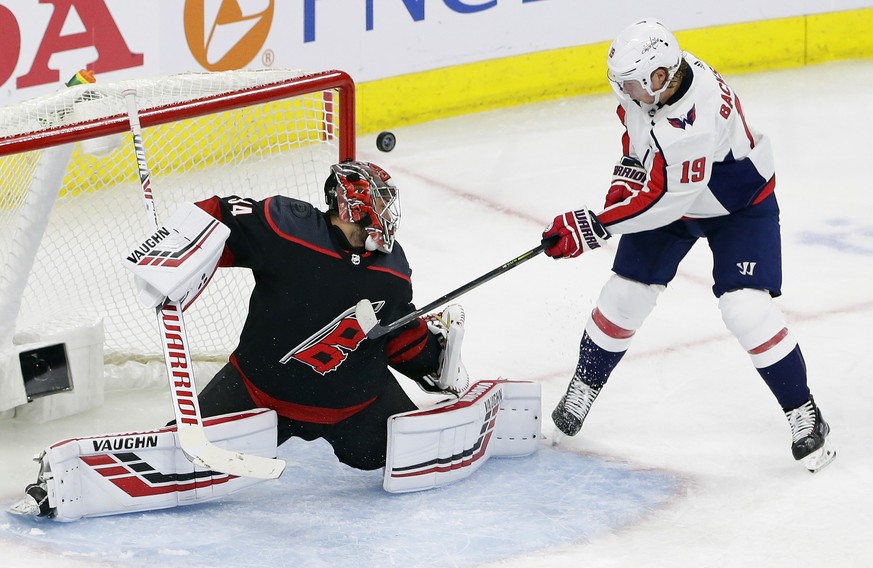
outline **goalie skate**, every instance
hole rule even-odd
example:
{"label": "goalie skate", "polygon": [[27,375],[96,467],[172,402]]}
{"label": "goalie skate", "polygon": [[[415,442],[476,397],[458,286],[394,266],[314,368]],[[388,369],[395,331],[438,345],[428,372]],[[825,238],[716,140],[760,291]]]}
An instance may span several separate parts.
{"label": "goalie skate", "polygon": [[51,473],[46,471],[45,452],[42,452],[34,457],[34,460],[40,464],[40,469],[36,482],[26,486],[23,498],[17,502],[8,509],[9,512],[17,515],[43,517],[53,517],[56,511],[49,503],[46,475]]}
{"label": "goalie skate", "polygon": [[49,504],[48,498],[48,494],[45,482],[41,482],[28,485],[25,490],[25,496],[7,510],[11,513],[24,516],[47,517],[52,517],[55,511]]}

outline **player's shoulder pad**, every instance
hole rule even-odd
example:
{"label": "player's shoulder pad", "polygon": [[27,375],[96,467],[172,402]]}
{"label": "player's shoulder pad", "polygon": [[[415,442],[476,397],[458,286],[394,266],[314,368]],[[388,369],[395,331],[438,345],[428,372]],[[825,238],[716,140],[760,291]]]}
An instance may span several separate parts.
{"label": "player's shoulder pad", "polygon": [[269,201],[263,211],[268,224],[275,233],[281,237],[319,249],[332,250],[333,246],[331,242],[329,228],[325,215],[311,204],[301,200],[285,196],[273,196]]}
{"label": "player's shoulder pad", "polygon": [[283,215],[289,213],[294,217],[301,219],[310,218],[313,214],[314,209],[311,203],[294,198],[279,195],[272,198],[270,202],[270,208]]}
{"label": "player's shoulder pad", "polygon": [[294,198],[278,195],[270,198],[265,208],[264,212],[274,225],[283,231],[289,230],[302,224],[309,224],[321,217],[315,214],[316,210],[310,203]]}

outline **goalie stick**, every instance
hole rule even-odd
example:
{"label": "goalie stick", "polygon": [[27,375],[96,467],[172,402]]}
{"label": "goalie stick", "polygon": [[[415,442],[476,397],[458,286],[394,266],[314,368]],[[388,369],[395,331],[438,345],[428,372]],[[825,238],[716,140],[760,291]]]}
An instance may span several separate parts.
{"label": "goalie stick", "polygon": [[355,309],[356,318],[361,328],[369,339],[375,339],[401,327],[442,305],[508,271],[526,261],[538,255],[556,242],[559,237],[555,236],[541,242],[541,244],[464,285],[450,292],[421,308],[386,325],[381,325],[375,313],[372,302],[368,299],[363,299],[358,302]]}
{"label": "goalie stick", "polygon": [[[183,317],[181,303],[168,300],[156,308],[168,379],[176,421],[179,446],[191,462],[205,468],[235,476],[268,479],[278,478],[284,470],[286,464],[283,460],[242,453],[221,448],[209,442],[206,435],[201,415],[188,343],[187,332]],[[127,89],[122,93],[125,99],[144,202],[152,231],[157,232],[159,225],[150,184],[150,171],[147,164],[137,106],[135,89]]]}

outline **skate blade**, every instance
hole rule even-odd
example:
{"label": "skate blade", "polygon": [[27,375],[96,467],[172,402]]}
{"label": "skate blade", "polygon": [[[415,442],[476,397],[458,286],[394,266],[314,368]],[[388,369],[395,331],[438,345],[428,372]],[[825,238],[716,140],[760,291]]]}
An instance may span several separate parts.
{"label": "skate blade", "polygon": [[555,427],[552,432],[550,436],[551,442],[552,447],[558,446],[563,440],[567,436],[561,430]]}
{"label": "skate blade", "polygon": [[815,473],[819,471],[831,463],[836,458],[836,451],[831,444],[829,439],[827,437],[822,447],[801,460],[803,464],[810,472]]}

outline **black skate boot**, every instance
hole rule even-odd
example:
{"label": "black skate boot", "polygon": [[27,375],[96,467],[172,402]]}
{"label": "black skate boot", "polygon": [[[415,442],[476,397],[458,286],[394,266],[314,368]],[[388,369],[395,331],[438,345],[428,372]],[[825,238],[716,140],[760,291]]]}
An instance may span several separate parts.
{"label": "black skate boot", "polygon": [[808,470],[814,473],[831,463],[837,455],[828,438],[829,432],[829,426],[823,418],[811,395],[809,400],[799,407],[785,412],[791,428],[792,436],[792,453],[795,460],[801,461]]}
{"label": "black skate boot", "polygon": [[587,384],[579,377],[574,376],[569,385],[566,393],[552,412],[552,420],[560,432],[568,436],[573,436],[577,434],[594,401],[603,386],[593,387]]}

